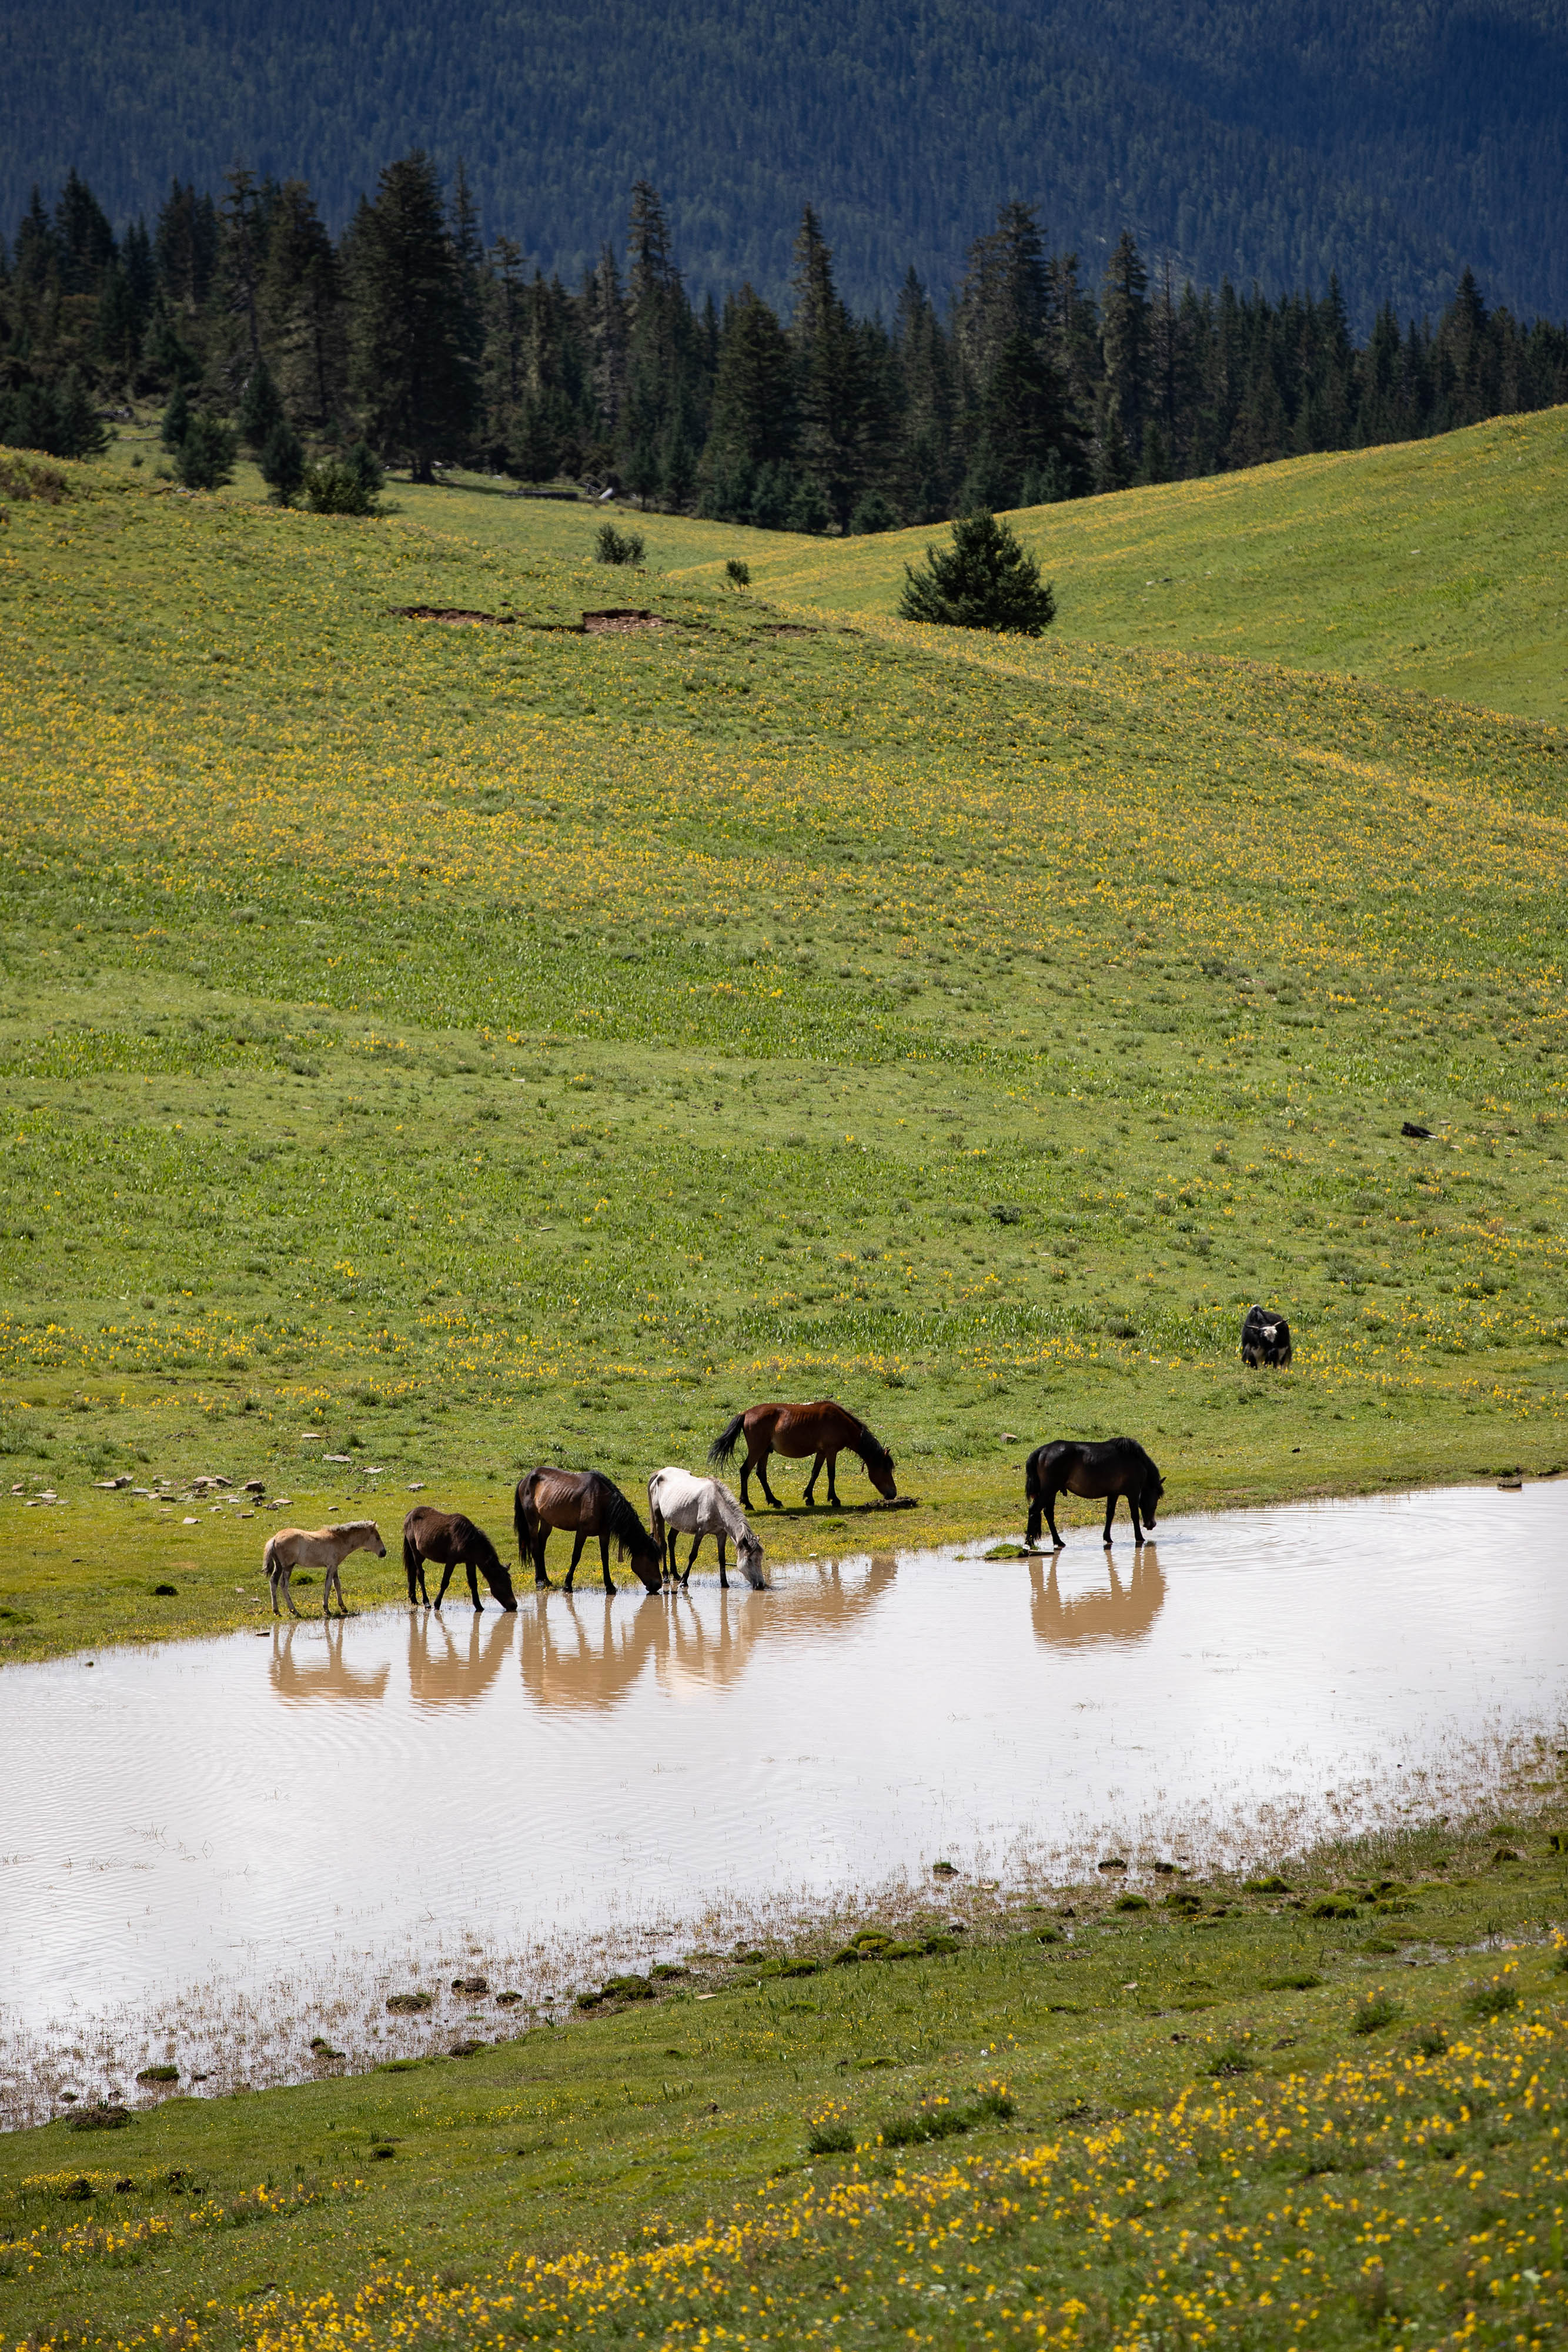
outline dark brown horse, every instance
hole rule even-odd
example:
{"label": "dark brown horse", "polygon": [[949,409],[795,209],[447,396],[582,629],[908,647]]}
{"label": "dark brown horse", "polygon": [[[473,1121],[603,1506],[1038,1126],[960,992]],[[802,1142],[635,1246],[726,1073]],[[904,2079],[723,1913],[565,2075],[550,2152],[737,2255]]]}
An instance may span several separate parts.
{"label": "dark brown horse", "polygon": [[1142,1446],[1129,1437],[1100,1442],[1052,1441],[1034,1450],[1026,1464],[1026,1497],[1029,1507],[1027,1542],[1031,1548],[1039,1544],[1042,1519],[1049,1526],[1055,1549],[1063,1544],[1054,1518],[1054,1502],[1062,1491],[1085,1498],[1107,1498],[1103,1544],[1112,1545],[1112,1525],[1118,1499],[1125,1496],[1133,1521],[1135,1544],[1145,1541],[1145,1528],[1152,1532],[1164,1486],[1160,1472]]}
{"label": "dark brown horse", "polygon": [[887,1500],[896,1498],[893,1456],[862,1420],[831,1400],[821,1400],[811,1403],[760,1403],[736,1416],[710,1448],[708,1461],[714,1467],[729,1464],[744,1434],[747,1454],[740,1471],[742,1507],[749,1507],[748,1477],[756,1469],[768,1504],[780,1507],[768,1480],[766,1465],[770,1453],[792,1458],[816,1456],[805,1489],[805,1503],[812,1505],[817,1476],[827,1464],[829,1505],[841,1507],[836,1488],[836,1464],[839,1452],[848,1449],[859,1454],[874,1486]]}
{"label": "dark brown horse", "polygon": [[608,1560],[612,1542],[651,1594],[662,1591],[664,1557],[630,1501],[609,1478],[595,1470],[579,1473],[542,1465],[528,1473],[516,1487],[514,1516],[520,1561],[533,1566],[536,1588],[549,1586],[545,1547],[553,1529],[571,1531],[576,1538],[564,1588],[569,1593],[583,1550],[590,1538],[597,1537],[601,1549],[602,1580],[606,1593],[615,1591]]}
{"label": "dark brown horse", "polygon": [[465,1567],[475,1612],[482,1610],[476,1571],[482,1572],[490,1590],[504,1610],[516,1610],[517,1601],[510,1576],[488,1537],[465,1514],[442,1512],[430,1506],[419,1506],[408,1514],[403,1524],[403,1558],[410,1606],[418,1598],[430,1606],[424,1573],[425,1562],[441,1565],[444,1570],[434,1606],[440,1610],[455,1568]]}

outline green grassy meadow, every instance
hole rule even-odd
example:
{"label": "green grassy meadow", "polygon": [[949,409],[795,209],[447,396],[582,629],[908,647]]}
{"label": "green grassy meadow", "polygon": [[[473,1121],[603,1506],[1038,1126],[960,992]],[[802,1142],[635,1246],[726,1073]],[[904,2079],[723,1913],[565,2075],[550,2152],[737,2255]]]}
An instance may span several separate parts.
{"label": "green grassy meadow", "polygon": [[[391,1534],[412,1488],[505,1530],[517,1468],[558,1455],[641,1483],[760,1394],[838,1393],[892,1444],[915,1508],[889,1518],[846,1460],[842,1510],[758,1515],[775,1559],[1016,1528],[1025,1447],[1051,1433],[1135,1433],[1163,1465],[1169,1507],[1568,1468],[1563,945],[1568,763],[1539,557],[1562,521],[1560,416],[1030,517],[1061,590],[1061,626],[1038,646],[920,631],[889,617],[899,542],[814,545],[653,519],[644,574],[593,566],[591,515],[472,485],[392,491],[398,513],[352,523],[173,492],[127,441],[56,501],[12,499],[0,532],[0,1070],[1,1654],[9,1661],[254,1620],[267,1524],[375,1509]],[[1420,1826],[1306,1860],[1282,1888],[1106,1879],[1043,1910],[946,1885],[900,1951],[832,1967],[832,1950],[695,1957],[658,1995],[503,2039],[482,2007],[465,2054],[212,2103],[149,2091],[129,2124],[81,2137],[66,2119],[0,2141],[0,2328],[7,2344],[320,2347],[538,2342],[1140,2345],[1546,2344],[1563,2330],[1561,1759],[1544,1749],[1505,1817]],[[1295,1368],[1245,1376],[1237,1332],[1254,1297],[1291,1315]],[[1196,566],[1218,539],[1227,557],[1174,628],[1144,600],[1143,565]],[[1401,571],[1416,512],[1443,562],[1487,567],[1468,604]],[[395,1552],[346,1570],[356,1605],[397,1594]],[[662,625],[584,634],[583,613],[634,604]],[[749,594],[718,584],[727,552],[752,562]]]}
{"label": "green grassy meadow", "polygon": [[[1026,1445],[1058,1431],[1139,1433],[1165,1468],[1170,1506],[1566,1467],[1563,929],[1568,740],[1561,730],[1371,682],[1171,649],[975,638],[598,565],[560,551],[570,509],[489,493],[441,489],[392,518],[354,523],[185,494],[113,464],[69,468],[68,499],[14,501],[0,546],[0,720],[5,736],[0,1441],[10,1495],[0,1640],[14,1658],[125,1633],[205,1631],[252,1612],[262,1520],[171,1506],[194,1475],[259,1476],[307,1519],[372,1487],[458,1499],[501,1532],[517,1468],[551,1454],[603,1465],[633,1491],[666,1458],[696,1463],[731,1411],[762,1394],[839,1393],[892,1444],[917,1508],[891,1522],[909,1543],[1014,1526]],[[774,1528],[773,1553],[865,1547],[872,1490],[846,1462],[841,1515]],[[1298,1339],[1289,1376],[1244,1376],[1236,1335],[1251,1298],[1283,1307]],[[580,614],[632,600],[664,625],[584,635]],[[414,604],[502,616],[495,627],[408,620]],[[1184,491],[1242,499],[1254,476]],[[93,1492],[117,1475],[170,1498]],[[1399,457],[1453,466],[1441,442]]]}
{"label": "green grassy meadow", "polygon": [[277,2352],[435,2344],[876,2345],[1542,2346],[1563,2340],[1565,2049],[1561,1764],[1543,1749],[1518,1811],[1457,1830],[1430,1826],[1322,1852],[1264,1883],[1114,1876],[1030,1906],[956,1882],[932,1890],[927,1918],[835,1948],[697,1954],[643,1996],[636,1982],[571,2026],[509,2030],[488,1999],[455,2003],[455,2052],[323,2079],[292,2088],[202,2100],[174,2081],[132,2088],[120,2110],[66,2110],[49,2126],[0,2138],[0,2337],[10,2346],[256,2347]]}

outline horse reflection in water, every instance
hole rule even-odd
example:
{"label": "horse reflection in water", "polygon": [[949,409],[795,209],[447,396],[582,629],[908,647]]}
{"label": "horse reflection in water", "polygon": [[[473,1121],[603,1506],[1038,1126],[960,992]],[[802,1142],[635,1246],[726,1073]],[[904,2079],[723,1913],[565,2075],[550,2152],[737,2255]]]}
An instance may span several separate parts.
{"label": "horse reflection in water", "polygon": [[1098,1589],[1065,1599],[1060,1591],[1057,1557],[1053,1554],[1047,1568],[1037,1559],[1030,1560],[1031,1622],[1037,1640],[1054,1647],[1074,1648],[1107,1643],[1136,1643],[1148,1633],[1163,1605],[1166,1591],[1155,1544],[1147,1543],[1135,1549],[1131,1580],[1124,1583],[1108,1562],[1109,1590]]}
{"label": "horse reflection in water", "polygon": [[863,1576],[845,1577],[837,1566],[824,1563],[808,1573],[798,1570],[769,1592],[667,1596],[662,1605],[641,1604],[629,1618],[608,1600],[591,1602],[561,1593],[538,1594],[535,1608],[520,1612],[521,1671],[526,1690],[540,1706],[611,1709],[626,1697],[650,1668],[663,1680],[723,1688],[737,1681],[758,1645],[844,1631],[872,1610],[893,1584],[897,1568],[893,1556],[877,1556]]}
{"label": "horse reflection in water", "polygon": [[285,1701],[301,1703],[323,1699],[378,1704],[384,1698],[391,1670],[387,1663],[368,1671],[357,1670],[345,1661],[343,1651],[343,1618],[327,1618],[320,1632],[311,1626],[298,1657],[294,1647],[301,1621],[290,1620],[273,1627],[270,1679],[275,1693]]}
{"label": "horse reflection in water", "polygon": [[418,1612],[408,1621],[408,1659],[410,1693],[416,1706],[422,1709],[467,1706],[481,1698],[495,1685],[513,1643],[517,1619],[516,1612],[504,1611],[497,1615],[487,1612],[469,1618],[466,1632],[456,1632],[432,1612]]}

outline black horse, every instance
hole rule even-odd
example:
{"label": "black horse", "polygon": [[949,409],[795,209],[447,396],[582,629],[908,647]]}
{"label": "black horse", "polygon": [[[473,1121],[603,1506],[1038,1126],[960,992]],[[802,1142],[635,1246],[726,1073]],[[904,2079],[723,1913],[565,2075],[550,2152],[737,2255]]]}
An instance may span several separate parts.
{"label": "black horse", "polygon": [[1042,1522],[1049,1526],[1055,1549],[1064,1544],[1054,1518],[1054,1501],[1062,1491],[1085,1498],[1108,1498],[1103,1541],[1109,1548],[1117,1500],[1125,1496],[1133,1523],[1135,1544],[1144,1542],[1145,1529],[1152,1532],[1164,1486],[1159,1469],[1138,1443],[1126,1436],[1101,1442],[1058,1440],[1041,1445],[1030,1455],[1026,1467],[1026,1498],[1029,1507],[1027,1541],[1031,1549],[1039,1544]]}
{"label": "black horse", "polygon": [[475,1612],[481,1610],[476,1570],[479,1570],[503,1610],[516,1611],[517,1603],[510,1575],[488,1537],[466,1515],[442,1512],[430,1506],[421,1506],[409,1512],[403,1524],[403,1558],[410,1606],[418,1598],[430,1606],[424,1574],[425,1562],[442,1565],[444,1571],[434,1606],[440,1610],[455,1566],[465,1567]]}
{"label": "black horse", "polygon": [[1245,1317],[1241,1337],[1241,1353],[1243,1363],[1249,1368],[1287,1368],[1291,1364],[1292,1350],[1290,1328],[1285,1318],[1277,1312],[1267,1312],[1254,1304]]}

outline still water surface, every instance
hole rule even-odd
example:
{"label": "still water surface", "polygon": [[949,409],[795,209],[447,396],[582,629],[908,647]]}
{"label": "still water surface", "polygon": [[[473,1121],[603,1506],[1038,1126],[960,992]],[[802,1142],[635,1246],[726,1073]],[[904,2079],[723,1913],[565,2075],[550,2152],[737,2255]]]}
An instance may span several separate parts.
{"label": "still water surface", "polygon": [[1176,1518],[1139,1554],[1124,1534],[1108,1564],[1095,1528],[1078,1525],[1058,1562],[913,1553],[780,1569],[768,1593],[695,1586],[688,1597],[523,1595],[517,1614],[385,1611],[358,1618],[5,1671],[0,1687],[0,2002],[8,2032],[173,2000],[193,1985],[319,1984],[348,1964],[419,1969],[468,1947],[509,1956],[618,1939],[630,1958],[704,1921],[783,1901],[810,1908],[928,1873],[936,1858],[1006,1878],[1078,1867],[1104,1854],[1280,1853],[1321,1832],[1460,1800],[1524,1733],[1557,1727],[1568,1688],[1568,1481],[1512,1494],[1472,1489]]}

